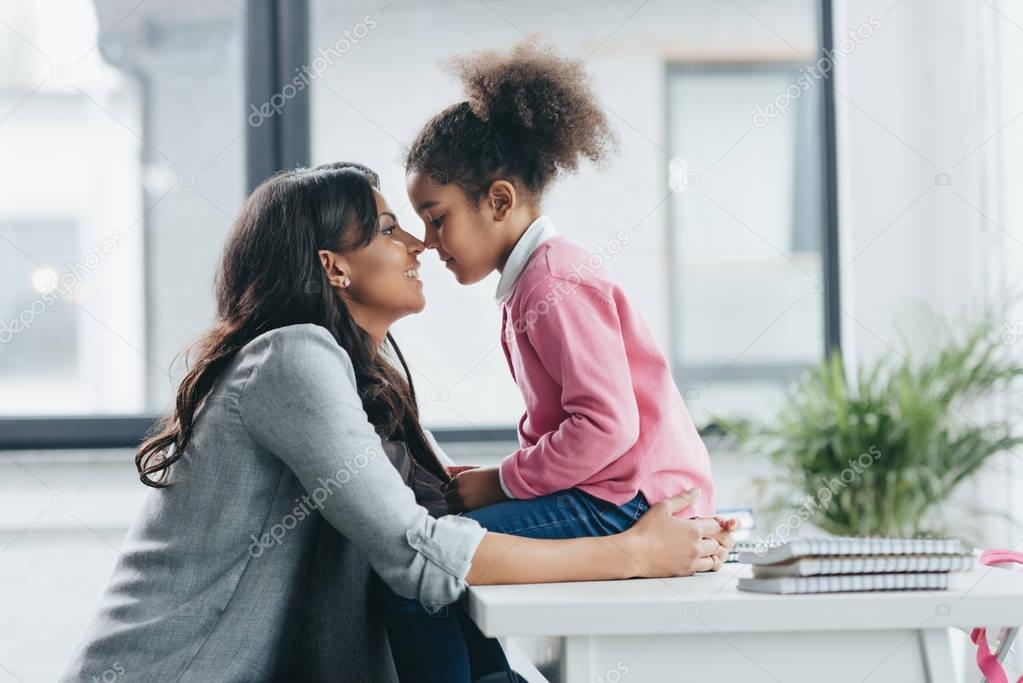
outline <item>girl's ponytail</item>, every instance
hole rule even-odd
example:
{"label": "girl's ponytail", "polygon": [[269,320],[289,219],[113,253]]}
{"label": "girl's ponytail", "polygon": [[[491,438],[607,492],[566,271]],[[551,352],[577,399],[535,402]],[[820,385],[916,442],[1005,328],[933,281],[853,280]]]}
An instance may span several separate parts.
{"label": "girl's ponytail", "polygon": [[614,136],[593,93],[581,61],[563,58],[552,49],[531,40],[517,45],[507,54],[489,50],[454,59],[451,70],[462,80],[467,100],[445,109],[426,124],[410,148],[406,162],[407,170],[425,172],[440,183],[457,182],[472,199],[479,199],[495,179],[503,178],[516,181],[538,199],[554,179],[577,169],[581,157],[596,162],[602,160],[614,146]]}

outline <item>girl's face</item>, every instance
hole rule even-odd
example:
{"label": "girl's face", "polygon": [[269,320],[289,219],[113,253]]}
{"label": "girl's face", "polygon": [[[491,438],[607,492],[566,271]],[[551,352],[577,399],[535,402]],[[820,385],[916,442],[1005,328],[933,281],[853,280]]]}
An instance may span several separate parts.
{"label": "girl's face", "polygon": [[400,227],[395,215],[382,195],[374,190],[379,218],[377,235],[367,246],[341,254],[336,265],[351,284],[339,290],[351,309],[357,321],[387,324],[407,315],[422,311],[425,305],[422,283],[419,278],[419,262],[417,257],[425,248],[423,243]]}
{"label": "girl's face", "polygon": [[407,175],[406,182],[410,202],[425,224],[424,243],[427,248],[435,249],[447,268],[453,273],[460,284],[466,285],[478,282],[500,267],[506,239],[485,206],[475,206],[456,183],[441,185],[424,173],[413,171]]}

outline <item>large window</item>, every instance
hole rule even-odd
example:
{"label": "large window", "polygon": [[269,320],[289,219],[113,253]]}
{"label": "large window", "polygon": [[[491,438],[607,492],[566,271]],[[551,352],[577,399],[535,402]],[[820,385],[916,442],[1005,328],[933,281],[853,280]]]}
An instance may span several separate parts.
{"label": "large window", "polygon": [[[346,159],[363,161],[382,173],[384,192],[413,233],[423,227],[406,203],[402,151],[428,117],[460,98],[458,83],[443,70],[444,59],[473,50],[508,47],[536,31],[566,54],[583,59],[620,141],[620,153],[603,169],[588,168],[554,186],[544,207],[562,233],[593,252],[617,250],[605,265],[641,310],[671,361],[696,423],[706,425],[714,414],[762,410],[792,377],[824,354],[821,246],[824,229],[820,107],[822,86],[806,91],[785,114],[761,126],[753,117],[800,76],[799,68],[817,58],[817,3],[792,0],[737,4],[699,1],[638,3],[631,7],[577,1],[496,3],[461,1],[438,4],[342,5],[324,0],[311,2],[309,60],[318,64],[312,84],[312,156],[315,163]],[[400,322],[395,332],[416,372],[426,420],[434,425],[463,428],[514,424],[522,406],[498,344],[499,312],[492,299],[496,278],[461,288],[430,254],[423,256],[428,307],[423,314]]]}
{"label": "large window", "polygon": [[149,415],[165,411],[181,364],[173,366],[175,357],[209,322],[212,311],[212,274],[221,241],[244,196],[243,10],[229,4],[127,3],[114,0],[66,0],[56,9],[31,0],[8,0],[0,11],[0,56],[0,180],[4,188],[0,202],[0,415]]}
{"label": "large window", "polygon": [[[676,374],[684,384],[691,403],[707,411],[762,415],[786,382],[796,378],[823,354],[824,283],[821,250],[824,223],[821,148],[820,98],[811,90],[790,99],[788,87],[800,81],[802,63],[679,64],[669,68],[667,95],[668,136],[671,155],[668,174],[672,195],[669,228],[671,239],[671,346]],[[783,108],[767,109],[781,97],[789,104]]]}
{"label": "large window", "polygon": [[[668,357],[697,424],[706,425],[715,413],[754,411],[824,350],[823,243],[825,232],[820,82],[764,126],[754,121],[759,108],[783,93],[818,52],[818,5],[810,0],[645,2],[630,7],[582,2],[329,2],[325,0],[253,0],[233,2],[68,0],[58,14],[31,0],[8,0],[0,11],[0,183],[0,417],[102,417],[90,430],[124,428],[123,446],[137,439],[148,419],[167,410],[183,365],[181,353],[213,316],[212,281],[222,241],[248,189],[278,168],[346,159],[369,164],[382,175],[384,193],[414,234],[423,229],[404,198],[403,150],[428,117],[460,98],[458,84],[442,69],[445,58],[479,49],[508,47],[534,33],[583,61],[620,141],[620,153],[603,169],[589,167],[555,185],[544,208],[563,234],[595,253],[614,251],[605,266],[639,307]],[[394,330],[414,370],[425,421],[432,427],[509,435],[523,406],[498,344],[499,311],[492,298],[497,278],[461,288],[429,253],[423,259],[428,305],[425,313],[400,322]],[[127,428],[112,416],[139,416]]]}
{"label": "large window", "polygon": [[0,232],[19,248],[0,249],[0,272],[5,273],[7,282],[0,292],[0,307],[5,311],[26,311],[23,321],[27,329],[35,329],[35,335],[16,334],[18,328],[9,323],[2,333],[5,343],[0,346],[0,374],[18,390],[3,393],[8,402],[3,409],[11,411],[29,395],[31,404],[40,405],[44,400],[57,401],[63,392],[55,391],[68,377],[77,373],[79,340],[73,305],[56,297],[59,281],[56,271],[46,264],[50,262],[71,262],[77,250],[79,228],[77,222],[60,222],[57,218],[47,221],[41,218],[32,222],[10,223],[0,228]]}

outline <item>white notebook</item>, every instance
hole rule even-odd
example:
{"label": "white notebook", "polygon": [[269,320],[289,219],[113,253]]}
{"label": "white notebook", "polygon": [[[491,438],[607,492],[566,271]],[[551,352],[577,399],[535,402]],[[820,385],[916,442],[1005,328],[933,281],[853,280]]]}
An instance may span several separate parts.
{"label": "white notebook", "polygon": [[775,564],[799,557],[814,556],[946,555],[961,555],[963,551],[960,541],[956,539],[911,539],[844,537],[817,537],[796,539],[776,546],[767,548],[764,552],[750,551],[740,553],[738,561],[755,565]]}
{"label": "white notebook", "polygon": [[766,578],[739,578],[738,589],[745,591],[778,594],[798,594],[870,591],[903,590],[945,590],[949,587],[950,573],[903,573],[901,574],[868,574],[829,576],[788,577]]}
{"label": "white notebook", "polygon": [[763,578],[809,576],[843,574],[870,574],[891,573],[968,571],[974,567],[976,560],[972,554],[956,555],[904,555],[870,556],[804,557],[773,565],[755,565],[753,571],[755,578]]}

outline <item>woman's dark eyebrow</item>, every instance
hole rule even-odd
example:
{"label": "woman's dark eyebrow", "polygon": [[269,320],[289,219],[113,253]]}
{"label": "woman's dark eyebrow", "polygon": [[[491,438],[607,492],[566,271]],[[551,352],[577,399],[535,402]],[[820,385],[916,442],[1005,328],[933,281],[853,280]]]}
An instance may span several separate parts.
{"label": "woman's dark eyebrow", "polygon": [[417,214],[431,208],[439,203],[437,200],[430,200],[420,205],[417,209]]}
{"label": "woman's dark eyebrow", "polygon": [[380,217],[386,216],[390,216],[397,224],[397,219],[396,215],[388,211],[384,211],[386,212],[379,212],[378,215]]}

